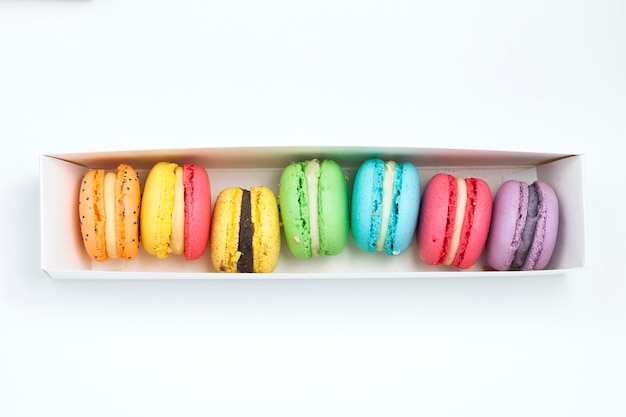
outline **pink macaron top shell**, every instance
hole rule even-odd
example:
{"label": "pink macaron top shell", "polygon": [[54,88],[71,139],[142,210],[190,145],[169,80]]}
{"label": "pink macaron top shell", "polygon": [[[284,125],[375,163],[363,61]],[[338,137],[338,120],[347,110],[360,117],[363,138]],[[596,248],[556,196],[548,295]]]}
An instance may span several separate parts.
{"label": "pink macaron top shell", "polygon": [[490,226],[492,210],[492,198],[490,189],[486,182],[477,178],[467,178],[466,180],[468,197],[466,207],[465,217],[458,251],[452,265],[456,266],[462,269],[469,268],[474,265],[482,254],[487,238]]}
{"label": "pink macaron top shell", "polygon": [[200,258],[204,253],[208,245],[210,227],[211,209],[211,194],[209,177],[204,167],[193,164],[186,164],[183,166],[184,172],[185,214],[184,237],[184,257],[188,260],[194,260]]}
{"label": "pink macaron top shell", "polygon": [[421,260],[425,263],[431,265],[441,264],[446,257],[453,231],[448,225],[449,211],[453,219],[456,208],[456,197],[453,193],[457,190],[456,183],[452,184],[450,179],[455,177],[443,174],[435,174],[427,184],[423,192],[417,229],[417,246]]}
{"label": "pink macaron top shell", "polygon": [[[420,257],[424,263],[434,265],[443,264],[450,248],[454,225],[458,194],[457,178],[446,174],[435,174],[426,186],[422,198],[417,233],[417,244]],[[468,196],[459,246],[452,265],[462,269],[468,268],[475,264],[482,253],[489,229],[491,219],[492,201],[490,188],[483,180],[475,178],[466,178]]]}

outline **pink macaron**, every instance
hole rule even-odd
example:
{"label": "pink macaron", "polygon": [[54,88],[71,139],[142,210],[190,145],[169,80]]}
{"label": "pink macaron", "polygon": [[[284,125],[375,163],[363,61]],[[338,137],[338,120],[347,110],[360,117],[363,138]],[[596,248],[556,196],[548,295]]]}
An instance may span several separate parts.
{"label": "pink macaron", "polygon": [[555,246],[558,232],[559,216],[559,205],[556,193],[547,183],[536,181],[529,185],[523,181],[509,180],[502,184],[494,197],[493,214],[486,250],[488,265],[497,270],[540,270],[546,268],[552,256]]}
{"label": "pink macaron", "polygon": [[204,253],[208,245],[209,234],[210,230],[211,208],[211,193],[209,177],[204,167],[194,164],[184,164],[183,169],[184,198],[185,204],[184,229],[184,257],[188,260],[194,260],[200,258]]}
{"label": "pink macaron", "polygon": [[464,269],[469,268],[475,264],[481,255],[487,238],[491,219],[492,207],[492,196],[489,186],[484,180],[477,178],[460,178],[446,174],[435,174],[426,185],[422,198],[417,229],[417,248],[421,259],[424,263],[432,265],[449,265]]}

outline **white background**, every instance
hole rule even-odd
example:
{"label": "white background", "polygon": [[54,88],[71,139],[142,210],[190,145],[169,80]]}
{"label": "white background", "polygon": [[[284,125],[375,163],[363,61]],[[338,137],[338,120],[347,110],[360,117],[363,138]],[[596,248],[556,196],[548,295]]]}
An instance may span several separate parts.
{"label": "white background", "polygon": [[[624,159],[618,150],[626,136],[626,2],[601,0],[565,1],[284,1],[0,0],[0,139],[4,142],[0,215],[0,416],[291,416],[352,415],[415,416],[626,416],[626,283],[624,271]],[[207,146],[215,144],[406,144],[420,146],[586,153],[589,268],[559,276],[527,278],[319,281],[66,282],[49,280],[39,269],[38,160],[41,153]]]}

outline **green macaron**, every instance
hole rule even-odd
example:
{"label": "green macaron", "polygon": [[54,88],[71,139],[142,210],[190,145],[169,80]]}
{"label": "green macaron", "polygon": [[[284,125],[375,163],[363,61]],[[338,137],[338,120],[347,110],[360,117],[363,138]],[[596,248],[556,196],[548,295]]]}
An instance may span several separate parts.
{"label": "green macaron", "polygon": [[339,254],[345,246],[348,238],[349,230],[349,212],[347,182],[345,175],[341,167],[334,161],[313,159],[302,162],[293,162],[283,170],[280,181],[279,204],[281,218],[287,244],[290,250],[299,259],[309,259],[315,256],[331,256]]}

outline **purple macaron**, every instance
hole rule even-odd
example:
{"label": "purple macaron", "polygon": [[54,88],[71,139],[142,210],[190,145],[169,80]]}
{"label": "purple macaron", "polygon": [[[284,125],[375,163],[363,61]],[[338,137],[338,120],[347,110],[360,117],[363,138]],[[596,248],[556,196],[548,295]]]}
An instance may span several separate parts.
{"label": "purple macaron", "polygon": [[556,194],[552,188],[544,182],[536,181],[530,185],[524,182],[513,180],[504,182],[498,190],[494,199],[491,225],[486,246],[487,263],[494,269],[503,271],[508,270],[540,270],[545,268],[551,259],[554,249],[558,232],[559,214],[559,206]]}

